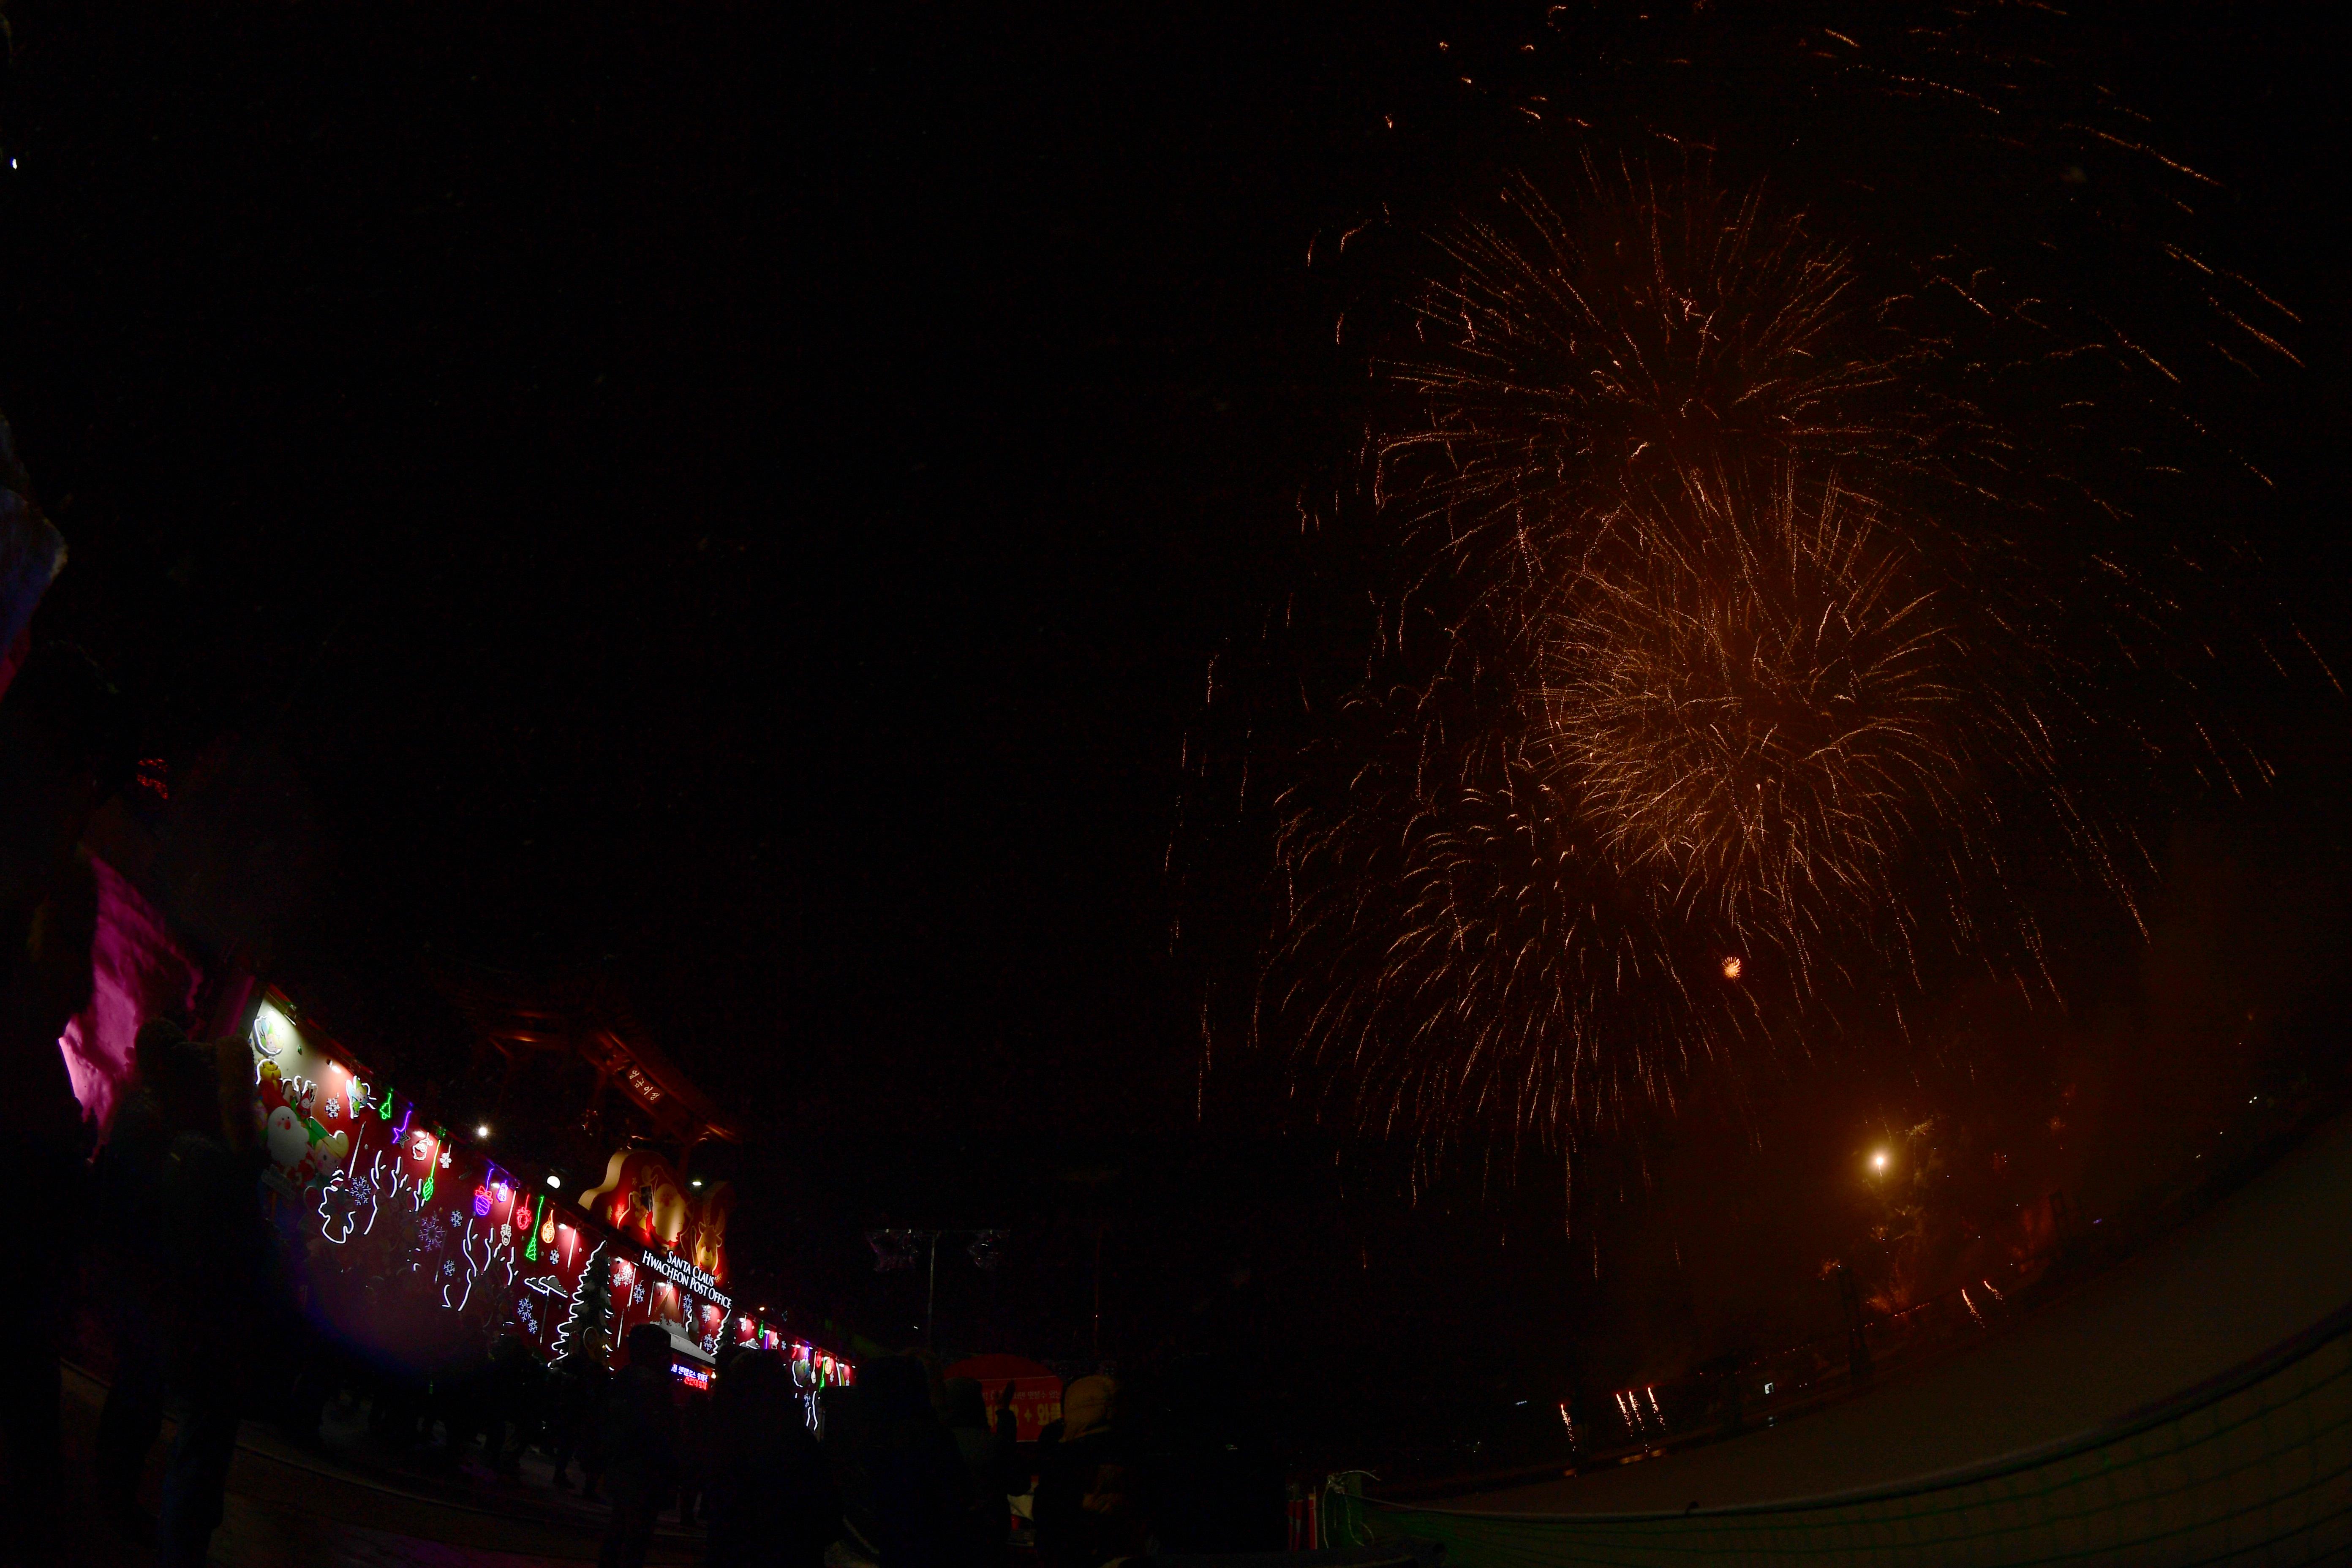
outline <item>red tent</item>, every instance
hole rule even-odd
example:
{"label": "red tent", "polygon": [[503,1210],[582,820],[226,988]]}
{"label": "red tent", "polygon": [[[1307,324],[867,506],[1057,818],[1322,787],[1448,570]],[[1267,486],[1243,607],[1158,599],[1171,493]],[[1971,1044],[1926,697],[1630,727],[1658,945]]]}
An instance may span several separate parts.
{"label": "red tent", "polygon": [[1062,1381],[1045,1367],[1017,1355],[989,1354],[968,1358],[943,1369],[946,1378],[971,1378],[982,1385],[985,1401],[992,1413],[1006,1382],[1013,1384],[1013,1409],[1018,1424],[1020,1441],[1036,1441],[1044,1426],[1061,1418]]}

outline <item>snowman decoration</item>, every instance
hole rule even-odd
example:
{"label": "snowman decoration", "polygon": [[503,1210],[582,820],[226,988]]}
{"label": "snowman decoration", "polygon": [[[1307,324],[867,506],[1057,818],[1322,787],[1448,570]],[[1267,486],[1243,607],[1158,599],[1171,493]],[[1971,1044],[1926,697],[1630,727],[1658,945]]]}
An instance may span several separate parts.
{"label": "snowman decoration", "polygon": [[262,1140],[272,1167],[264,1179],[285,1195],[293,1196],[315,1184],[324,1182],[341,1169],[349,1152],[349,1134],[340,1131],[331,1133],[310,1112],[317,1086],[298,1082],[289,1089],[275,1062],[262,1062],[257,1073],[263,1115]]}

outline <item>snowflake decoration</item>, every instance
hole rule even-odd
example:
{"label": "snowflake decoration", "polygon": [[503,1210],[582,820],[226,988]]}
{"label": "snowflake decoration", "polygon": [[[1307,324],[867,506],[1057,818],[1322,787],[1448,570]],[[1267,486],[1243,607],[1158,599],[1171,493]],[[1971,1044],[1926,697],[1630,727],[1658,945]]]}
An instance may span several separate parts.
{"label": "snowflake decoration", "polygon": [[374,1203],[376,1194],[373,1184],[368,1176],[352,1176],[348,1179],[348,1191],[355,1205],[362,1205]]}
{"label": "snowflake decoration", "polygon": [[342,1117],[342,1104],[340,1099],[331,1095],[323,1104],[322,1120],[334,1120]]}
{"label": "snowflake decoration", "polygon": [[418,1248],[421,1252],[436,1250],[443,1247],[447,1237],[447,1227],[446,1220],[438,1215],[428,1215],[418,1224]]}

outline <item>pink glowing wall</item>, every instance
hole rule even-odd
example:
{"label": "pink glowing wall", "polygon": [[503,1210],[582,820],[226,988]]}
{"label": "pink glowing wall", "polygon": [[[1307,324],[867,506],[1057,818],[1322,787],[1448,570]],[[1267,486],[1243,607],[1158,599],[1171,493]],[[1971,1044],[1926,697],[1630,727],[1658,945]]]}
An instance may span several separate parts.
{"label": "pink glowing wall", "polygon": [[69,1023],[59,1042],[73,1087],[86,1115],[105,1130],[131,1071],[135,1037],[142,1024],[166,1009],[194,1005],[203,976],[199,967],[173,942],[163,916],[104,860],[91,857],[99,894],[97,935],[93,945],[94,992],[89,1009]]}

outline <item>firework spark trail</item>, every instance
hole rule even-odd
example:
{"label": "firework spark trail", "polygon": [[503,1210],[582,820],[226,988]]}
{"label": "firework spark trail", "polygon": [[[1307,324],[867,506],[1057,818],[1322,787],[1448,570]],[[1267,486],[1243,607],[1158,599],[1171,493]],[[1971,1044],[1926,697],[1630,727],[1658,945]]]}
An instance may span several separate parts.
{"label": "firework spark trail", "polygon": [[2096,826],[2056,783],[2055,742],[2036,694],[1979,652],[1972,628],[2033,618],[2014,605],[1971,611],[1948,580],[1953,523],[1908,500],[1961,491],[1934,450],[1950,430],[1918,412],[1901,378],[1907,351],[1880,345],[1846,261],[1749,197],[1587,162],[1580,205],[1569,216],[1523,182],[1508,191],[1519,227],[1466,224],[1444,247],[1457,270],[1414,306],[1421,357],[1386,362],[1426,416],[1376,441],[1380,500],[1423,563],[1400,597],[1426,608],[1440,631],[1434,673],[1349,700],[1327,787],[1293,786],[1276,847],[1291,903],[1258,992],[1260,1029],[1293,1037],[1361,1128],[1412,1138],[1432,1165],[1465,1129],[1493,1126],[1564,1142],[1673,1101],[1694,1064],[1762,1045],[1830,991],[1854,991],[1853,954],[1916,973],[1923,927],[1982,943],[1980,904],[2002,884],[1994,831],[2001,787],[2032,784],[2096,867],[2109,864]]}
{"label": "firework spark trail", "polygon": [[[1474,733],[1456,754],[1442,754],[1450,738],[1420,730],[1423,693],[1398,694],[1387,762],[1362,769],[1351,782],[1352,808],[1333,818],[1304,812],[1292,819],[1280,849],[1301,897],[1260,1006],[1296,1020],[1315,1058],[1345,1070],[1349,1114],[1359,1125],[1413,1139],[1434,1167],[1455,1130],[1483,1124],[1572,1130],[1616,1119],[1674,1096],[1674,1077],[1699,1058],[1733,1047],[1756,1026],[1752,1017],[1694,994],[1688,976],[1720,955],[1722,938],[1656,916],[1629,893],[1534,760],[1504,736]],[[1389,714],[1367,702],[1356,717],[1374,724]]]}
{"label": "firework spark trail", "polygon": [[[1958,689],[1932,674],[1938,657],[1964,654],[1957,630],[1926,626],[1932,583],[1902,605],[1881,604],[1886,582],[1832,583],[1858,562],[1832,562],[1784,516],[1797,488],[1845,495],[1847,510],[1899,518],[1868,577],[1926,576],[1921,549],[1930,542],[1968,574],[1980,565],[1942,515],[1967,488],[1951,459],[1980,435],[1981,418],[1949,401],[1932,413],[1904,380],[1929,356],[1861,311],[1852,266],[1791,218],[1769,219],[1760,191],[1737,200],[1702,180],[1586,158],[1571,216],[1522,180],[1504,192],[1514,224],[1465,223],[1441,244],[1458,271],[1416,303],[1416,339],[1429,353],[1387,364],[1393,380],[1420,397],[1427,416],[1380,443],[1381,496],[1402,518],[1408,550],[1421,535],[1431,563],[1411,593],[1456,595],[1449,635],[1555,689],[1547,718],[1550,750],[1581,774],[1578,810],[1617,818],[1602,831],[1624,874],[1637,843],[1678,868],[1679,901],[1713,897],[1742,932],[1762,913],[1759,879],[1774,881],[1786,940],[1817,915],[1833,884],[1848,900],[1891,891],[1862,867],[1900,858],[1917,820],[1969,821],[1956,806],[1977,759],[1949,755],[1954,725],[1925,725],[1925,705],[1957,706]],[[2024,699],[1972,715],[1988,753],[2048,781],[2047,748],[2030,728],[1991,721],[2034,711]],[[1891,695],[1900,675],[1908,704],[1830,744],[1839,711],[1805,701],[1844,680],[1843,703]],[[1721,677],[1712,702],[1642,710],[1630,685],[1646,650],[1648,671],[1692,692],[1703,668]],[[1775,710],[1793,730],[1750,752],[1734,805],[1725,747]],[[1853,665],[1860,643],[1890,636],[1856,618],[1892,611],[1918,630]],[[1751,646],[1735,671],[1722,637],[1767,635],[1759,616],[1787,621],[1775,650]],[[1758,553],[1776,527],[1792,572],[1773,589]],[[1886,498],[1924,489],[1942,504],[1897,513]],[[1874,796],[1853,793],[1876,765],[1895,769]],[[1716,823],[1688,815],[1704,795],[1713,796]],[[1811,830],[1770,845],[1772,825]],[[1808,731],[1822,742],[1800,754],[1788,742]],[[1811,810],[1779,811],[1790,787]],[[1769,775],[1774,755],[1796,769],[1787,779]]]}
{"label": "firework spark trail", "polygon": [[1853,910],[1903,910],[1895,872],[1925,837],[1945,834],[1972,860],[1983,812],[1975,793],[1988,767],[2047,778],[2047,746],[1975,695],[1958,674],[1974,661],[1931,592],[1910,584],[1901,543],[1871,523],[1868,505],[1829,484],[1808,495],[1786,474],[1760,497],[1723,480],[1693,487],[1694,523],[1643,530],[1651,546],[1628,567],[1590,574],[1562,591],[1534,634],[1541,744],[1618,873],[1668,907],[1706,910],[1744,942],[1767,941],[1792,953]]}
{"label": "firework spark trail", "polygon": [[[1391,401],[1365,432],[1371,639],[1353,686],[1312,696],[1303,677],[1280,677],[1315,728],[1272,766],[1278,913],[1258,964],[1250,1033],[1292,1053],[1299,1084],[1355,1128],[1412,1142],[1418,1181],[1465,1140],[1574,1152],[1677,1102],[1698,1064],[1811,1047],[1827,1031],[1905,1032],[1911,1000],[1955,962],[2054,995],[2041,930],[2012,882],[2011,859],[2095,890],[2133,921],[2151,860],[2131,817],[2113,804],[2159,766],[2232,783],[2243,750],[2172,699],[2199,661],[2175,628],[2225,620],[2232,551],[2181,476],[2245,463],[2185,404],[2188,343],[2243,372],[2256,351],[2295,357],[2252,312],[2284,310],[2243,278],[2161,239],[2147,247],[2193,279],[2205,315],[2117,307],[2095,266],[2069,289],[1927,236],[1858,257],[1759,184],[1729,191],[1701,163],[1667,170],[1580,142],[1566,179],[1509,178],[1495,202],[1432,233],[1432,257],[1370,362]],[[2068,118],[2045,128],[2069,181],[2101,145],[2145,152]],[[1877,67],[1832,66],[1871,92],[1923,102]],[[1954,37],[1864,40],[1966,63]],[[2023,145],[2018,101],[2005,98],[2001,148]]]}
{"label": "firework spark trail", "polygon": [[[1407,594],[1445,606],[1445,652],[1434,677],[1349,704],[1354,731],[1332,753],[1349,771],[1340,801],[1297,799],[1276,847],[1297,901],[1260,994],[1260,1018],[1281,1017],[1314,1061],[1341,1068],[1358,1124],[1412,1136],[1433,1158],[1457,1129],[1488,1124],[1574,1135],[1672,1100],[1690,1066],[1767,1036],[1767,1011],[1796,1004],[1842,962],[1818,942],[1825,926],[1906,924],[1896,874],[1925,823],[1967,824],[1978,758],[1960,734],[1971,708],[1945,670],[1965,652],[1871,500],[1811,471],[1902,472],[1925,445],[1893,387],[1899,358],[1850,351],[1848,266],[1749,197],[1591,163],[1573,222],[1524,182],[1510,188],[1519,231],[1467,225],[1444,247],[1460,271],[1415,307],[1424,356],[1388,366],[1429,416],[1379,446],[1381,496],[1433,560]],[[2034,755],[2030,733],[1986,752]]]}
{"label": "firework spark trail", "polygon": [[1522,178],[1503,192],[1512,221],[1469,221],[1439,239],[1457,271],[1413,302],[1418,354],[1378,362],[1391,381],[1422,398],[1427,420],[1380,440],[1377,500],[1402,508],[1409,533],[1441,524],[1446,535],[1431,565],[1509,588],[1516,568],[1542,579],[1631,502],[1679,491],[1691,470],[1811,455],[1843,463],[1903,462],[1925,444],[1923,432],[1886,394],[1898,383],[1901,354],[1875,354],[1855,341],[1853,271],[1842,252],[1810,240],[1793,220],[1767,221],[1761,191],[1738,201],[1706,184],[1588,159],[1573,219]]}

